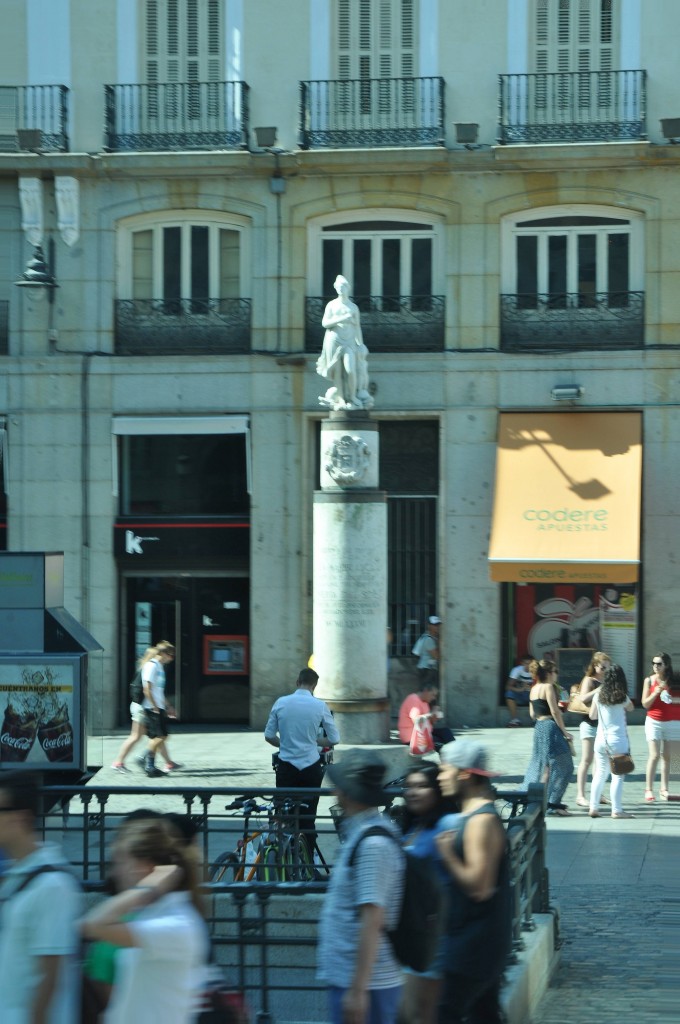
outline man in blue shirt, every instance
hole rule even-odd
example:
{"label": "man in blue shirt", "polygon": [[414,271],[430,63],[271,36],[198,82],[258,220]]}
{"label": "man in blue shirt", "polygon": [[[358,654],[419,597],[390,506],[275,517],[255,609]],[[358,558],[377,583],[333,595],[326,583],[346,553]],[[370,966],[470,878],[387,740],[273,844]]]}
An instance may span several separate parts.
{"label": "man in blue shirt", "polygon": [[[278,699],[272,707],[264,733],[265,740],[280,751],[276,773],[276,788],[320,788],[323,780],[323,773],[318,744],[318,735],[321,729],[325,734],[324,745],[334,746],[341,739],[329,708],[324,702],[313,695],[319,676],[313,669],[305,668],[299,673],[295,692]],[[308,796],[300,807],[306,809],[306,813],[300,813],[300,826],[306,837],[311,858],[316,841],[315,819],[319,797]]]}

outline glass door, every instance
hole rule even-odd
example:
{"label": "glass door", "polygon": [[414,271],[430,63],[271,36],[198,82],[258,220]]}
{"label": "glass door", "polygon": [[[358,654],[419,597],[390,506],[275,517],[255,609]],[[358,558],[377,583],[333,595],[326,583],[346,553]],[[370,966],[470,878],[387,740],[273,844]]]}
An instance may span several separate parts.
{"label": "glass door", "polygon": [[132,677],[136,661],[146,649],[161,640],[167,640],[176,646],[176,660],[166,667],[167,692],[182,721],[192,723],[248,723],[250,691],[249,608],[249,580],[243,577],[193,573],[181,574],[159,573],[155,575],[124,575],[124,618],[123,629],[125,680]]}

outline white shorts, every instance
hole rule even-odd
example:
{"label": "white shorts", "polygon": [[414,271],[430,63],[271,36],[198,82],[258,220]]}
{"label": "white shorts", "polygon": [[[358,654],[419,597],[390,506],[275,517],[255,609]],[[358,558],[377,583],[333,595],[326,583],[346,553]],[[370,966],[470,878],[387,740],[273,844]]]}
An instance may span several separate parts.
{"label": "white shorts", "polygon": [[597,732],[597,722],[589,719],[590,718],[584,718],[579,725],[579,733],[581,740],[587,739],[594,740]]}
{"label": "white shorts", "polygon": [[663,741],[665,739],[664,732],[664,727],[665,723],[659,720],[646,716],[645,721],[645,737],[648,742],[654,741],[659,742]]}
{"label": "white shorts", "polygon": [[142,705],[131,701],[129,710],[132,721],[142,725],[146,725],[146,715],[145,710]]}
{"label": "white shorts", "polygon": [[663,739],[670,742],[680,741],[680,720],[672,720],[661,723],[663,724]]}

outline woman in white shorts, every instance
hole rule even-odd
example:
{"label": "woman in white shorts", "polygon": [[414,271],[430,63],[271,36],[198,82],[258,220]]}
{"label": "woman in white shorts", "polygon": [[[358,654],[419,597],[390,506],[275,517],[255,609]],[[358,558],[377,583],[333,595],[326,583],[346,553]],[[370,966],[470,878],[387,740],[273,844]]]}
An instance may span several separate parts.
{"label": "woman in white shorts", "polygon": [[[589,802],[586,796],[585,789],[588,773],[594,758],[594,747],[597,730],[597,721],[592,721],[586,715],[579,725],[579,732],[581,744],[581,758],[577,771],[577,793],[576,804],[583,807],[589,807]],[[594,696],[601,684],[606,670],[610,665],[611,661],[608,655],[601,651],[597,651],[593,655],[581,682],[579,695],[585,706],[590,706]]]}
{"label": "woman in white shorts", "polygon": [[131,719],[131,730],[129,735],[123,743],[117,757],[112,764],[112,768],[117,771],[123,773],[128,773],[129,770],[125,764],[125,758],[142,738],[146,735],[146,714],[145,710],[141,704],[131,700],[129,707]]}
{"label": "woman in white shorts", "polygon": [[652,663],[653,673],[644,679],[641,703],[647,713],[645,721],[645,736],[648,743],[649,753],[646,770],[645,802],[651,802],[655,800],[653,789],[658,762],[661,756],[661,782],[659,796],[660,800],[668,800],[671,751],[671,743],[676,739],[680,742],[680,724],[669,720],[667,698],[673,699],[669,692],[673,674],[671,659],[667,653],[661,652],[653,656]]}

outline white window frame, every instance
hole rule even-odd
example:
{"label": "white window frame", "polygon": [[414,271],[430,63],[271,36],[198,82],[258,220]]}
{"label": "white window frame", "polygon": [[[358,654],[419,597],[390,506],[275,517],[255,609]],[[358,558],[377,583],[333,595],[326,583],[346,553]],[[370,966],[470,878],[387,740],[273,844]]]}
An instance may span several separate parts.
{"label": "white window frame", "polygon": [[153,234],[153,299],[162,298],[162,233],[165,228],[180,227],[182,231],[182,298],[190,297],[190,227],[195,226],[207,227],[209,231],[210,273],[210,294],[206,298],[217,299],[222,297],[217,293],[219,280],[219,230],[237,230],[240,234],[239,257],[239,298],[250,298],[251,281],[250,276],[250,225],[247,218],[237,215],[196,210],[192,211],[165,211],[161,213],[138,215],[119,222],[117,229],[117,265],[116,270],[117,298],[130,301],[133,297],[133,234],[150,229]]}
{"label": "white window frame", "polygon": [[[320,296],[322,292],[322,243],[324,239],[343,237],[343,266],[337,268],[337,273],[346,276],[353,289],[351,244],[355,239],[366,238],[375,242],[371,255],[371,295],[382,295],[382,247],[379,243],[385,238],[410,239],[426,237],[432,239],[432,295],[444,294],[442,247],[443,243],[443,225],[435,219],[408,211],[390,208],[373,208],[336,213],[317,218],[308,225],[308,295]],[[378,231],[362,229],[361,224],[374,220],[413,223],[413,229],[382,233]],[[407,297],[411,292],[410,245],[402,253],[400,273],[400,294]],[[322,230],[340,224],[356,224],[356,231],[337,233]],[[349,255],[345,261],[344,252]]]}
{"label": "white window frame", "polygon": [[[604,276],[606,264],[606,235],[619,232],[628,234],[630,239],[629,252],[629,292],[644,292],[644,216],[636,211],[599,205],[567,204],[559,206],[538,208],[508,215],[501,221],[501,294],[514,295],[517,291],[516,237],[523,235],[534,235],[539,237],[538,254],[538,294],[547,294],[547,236],[593,233],[597,236],[597,292],[608,291]],[[581,216],[611,218],[629,221],[618,226],[612,224],[575,226],[571,227],[545,226],[523,227],[524,223],[568,216]],[[571,287],[569,283],[577,280],[575,246],[568,246],[567,293],[576,293],[579,287]]]}

